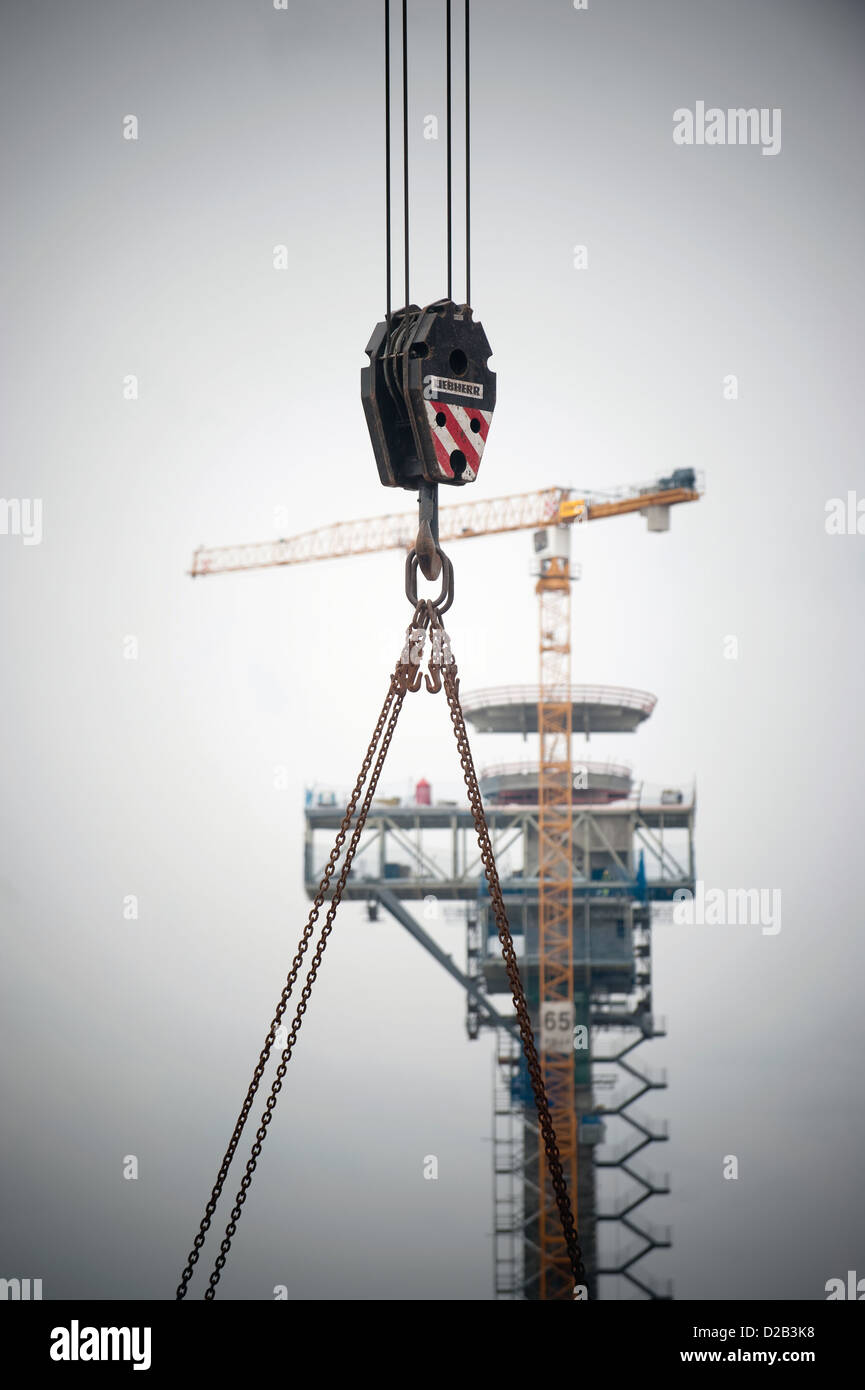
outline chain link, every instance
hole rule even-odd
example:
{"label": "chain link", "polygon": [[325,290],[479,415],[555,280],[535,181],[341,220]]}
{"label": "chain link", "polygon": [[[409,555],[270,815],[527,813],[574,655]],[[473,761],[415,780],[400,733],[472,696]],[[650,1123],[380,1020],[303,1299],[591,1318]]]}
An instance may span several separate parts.
{"label": "chain link", "polygon": [[283,1082],[322,959],[368,812],[405,698],[405,691],[400,690],[395,697],[390,717],[343,865],[309,969],[291,1027],[247,1164],[205,1294],[205,1299],[212,1300],[230,1249]]}
{"label": "chain link", "polygon": [[[185,1297],[220,1198],[227,1175],[269,1059],[280,1023],[285,1013],[326,896],[374,756],[386,724],[397,701],[400,709],[407,687],[407,668],[401,658],[392,674],[390,685],[348,803],[296,953],[237,1121],[176,1292],[178,1301]],[[425,605],[418,604],[410,627],[425,627],[428,621]],[[345,867],[334,902],[338,905],[347,875]],[[364,823],[372,795],[368,795],[362,814]],[[336,909],[332,901],[328,915],[331,922]],[[357,831],[352,843],[355,847],[360,835]],[[377,763],[376,782],[381,769]],[[387,743],[392,736],[392,728]]]}

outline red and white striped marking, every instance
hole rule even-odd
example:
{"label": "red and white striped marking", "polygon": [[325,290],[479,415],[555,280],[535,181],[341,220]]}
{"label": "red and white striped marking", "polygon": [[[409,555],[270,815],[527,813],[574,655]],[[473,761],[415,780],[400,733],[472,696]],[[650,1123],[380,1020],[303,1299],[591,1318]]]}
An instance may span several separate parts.
{"label": "red and white striped marking", "polygon": [[[450,404],[440,400],[425,400],[426,411],[438,463],[443,477],[451,479],[455,476],[450,457],[454,450],[459,450],[465,457],[467,465],[461,477],[469,481],[474,480],[478,471],[492,416],[492,411],[483,411],[473,407]],[[479,428],[473,432],[471,425],[472,420],[477,420]],[[444,423],[438,423],[443,415]]]}

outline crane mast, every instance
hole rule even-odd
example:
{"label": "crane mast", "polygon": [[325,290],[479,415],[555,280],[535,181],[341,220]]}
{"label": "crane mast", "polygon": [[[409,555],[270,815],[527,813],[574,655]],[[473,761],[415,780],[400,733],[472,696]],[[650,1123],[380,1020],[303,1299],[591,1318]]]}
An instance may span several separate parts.
{"label": "crane mast", "polygon": [[[574,1028],[573,874],[571,721],[571,581],[569,559],[561,555],[544,562],[537,586],[540,625],[538,729],[539,737],[538,827],[539,931],[539,1001],[542,1071],[575,1218],[579,1226]],[[539,1163],[539,1201],[540,1299],[572,1298],[572,1281],[567,1251],[557,1219],[555,1197],[548,1175]],[[566,1011],[566,1029],[544,1027],[547,1011]]]}

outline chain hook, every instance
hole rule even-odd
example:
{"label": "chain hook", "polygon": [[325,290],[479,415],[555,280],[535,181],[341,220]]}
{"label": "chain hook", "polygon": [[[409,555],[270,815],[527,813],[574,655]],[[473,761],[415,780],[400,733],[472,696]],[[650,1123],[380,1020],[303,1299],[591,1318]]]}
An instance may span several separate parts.
{"label": "chain hook", "polygon": [[450,645],[450,638],[437,612],[430,603],[430,626],[431,648],[429,663],[429,673],[425,678],[426,689],[431,693],[438,693],[442,687],[442,678],[446,668],[454,664],[454,659]]}

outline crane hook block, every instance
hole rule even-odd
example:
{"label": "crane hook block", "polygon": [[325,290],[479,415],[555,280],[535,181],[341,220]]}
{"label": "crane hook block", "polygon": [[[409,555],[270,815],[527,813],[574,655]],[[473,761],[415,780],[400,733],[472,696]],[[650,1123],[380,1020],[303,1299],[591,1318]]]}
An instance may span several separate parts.
{"label": "crane hook block", "polygon": [[361,396],[381,482],[384,486],[417,489],[422,482],[461,486],[476,480],[495,404],[496,376],[487,366],[491,351],[483,326],[473,320],[471,308],[444,298],[422,309],[412,304],[377,325],[366,349],[371,364],[361,370]]}

